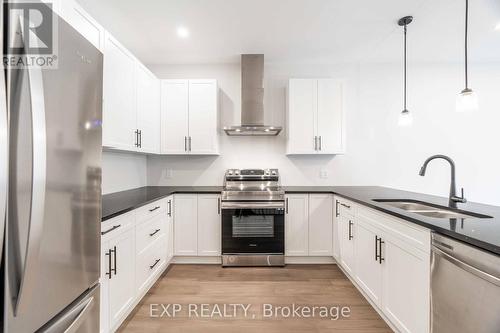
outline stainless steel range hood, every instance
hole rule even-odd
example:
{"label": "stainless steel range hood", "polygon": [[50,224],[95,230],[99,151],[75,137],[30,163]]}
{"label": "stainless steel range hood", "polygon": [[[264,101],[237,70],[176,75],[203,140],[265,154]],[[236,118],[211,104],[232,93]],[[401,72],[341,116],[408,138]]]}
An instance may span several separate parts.
{"label": "stainless steel range hood", "polygon": [[243,54],[241,57],[242,96],[241,115],[241,126],[233,126],[223,128],[227,135],[234,136],[277,136],[281,131],[283,127],[264,125],[264,54]]}

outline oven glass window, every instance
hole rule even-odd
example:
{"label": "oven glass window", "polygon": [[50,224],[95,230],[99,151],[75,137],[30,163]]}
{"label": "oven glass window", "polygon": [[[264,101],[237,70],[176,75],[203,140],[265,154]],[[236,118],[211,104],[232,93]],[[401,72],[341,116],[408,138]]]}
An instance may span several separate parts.
{"label": "oven glass window", "polygon": [[251,237],[274,237],[274,215],[244,215],[236,216],[232,215],[232,237],[238,238]]}

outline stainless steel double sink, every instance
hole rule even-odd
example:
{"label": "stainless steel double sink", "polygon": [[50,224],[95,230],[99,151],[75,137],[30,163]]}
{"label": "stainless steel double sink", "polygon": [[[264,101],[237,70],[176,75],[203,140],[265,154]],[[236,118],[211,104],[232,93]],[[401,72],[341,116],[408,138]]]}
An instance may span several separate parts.
{"label": "stainless steel double sink", "polygon": [[438,218],[453,219],[464,219],[471,218],[480,219],[493,218],[490,216],[467,211],[455,210],[425,202],[415,200],[395,199],[374,199],[373,201],[385,204],[389,206],[404,210],[405,211],[417,214],[428,217]]}

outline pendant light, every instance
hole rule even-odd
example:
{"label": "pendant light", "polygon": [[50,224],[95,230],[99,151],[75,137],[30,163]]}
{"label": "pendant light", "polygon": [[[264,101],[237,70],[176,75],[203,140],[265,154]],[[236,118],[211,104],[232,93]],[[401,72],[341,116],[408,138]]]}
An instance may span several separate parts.
{"label": "pendant light", "polygon": [[398,125],[401,126],[409,126],[413,123],[413,119],[412,115],[407,108],[407,25],[411,23],[414,17],[411,16],[405,16],[398,21],[398,25],[404,27],[404,90],[404,107],[402,111],[399,116]]}
{"label": "pendant light", "polygon": [[478,103],[477,96],[473,90],[468,86],[468,21],[469,1],[465,0],[465,62],[465,89],[461,91],[457,98],[456,103],[456,112],[467,112],[476,111],[478,108]]}

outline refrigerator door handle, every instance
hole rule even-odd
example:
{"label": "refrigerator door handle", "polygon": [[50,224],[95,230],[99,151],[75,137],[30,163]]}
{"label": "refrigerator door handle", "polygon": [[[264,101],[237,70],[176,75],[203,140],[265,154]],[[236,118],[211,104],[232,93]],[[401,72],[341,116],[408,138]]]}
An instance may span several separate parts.
{"label": "refrigerator door handle", "polygon": [[92,288],[76,305],[65,313],[59,316],[52,322],[43,327],[37,332],[44,333],[76,333],[91,313],[95,305],[99,303],[96,297],[99,292],[99,286],[97,285]]}
{"label": "refrigerator door handle", "polygon": [[[4,70],[0,70],[0,188],[0,257],[0,261],[3,255],[2,251],[4,246],[4,239],[6,215],[7,195],[8,161],[8,146],[7,123],[7,104],[6,95],[5,76]],[[3,8],[0,8],[0,14],[3,18]],[[3,41],[2,39],[0,47],[3,52]],[[4,31],[0,31],[1,35]]]}
{"label": "refrigerator door handle", "polygon": [[85,304],[83,308],[76,318],[74,322],[63,332],[66,333],[73,333],[77,332],[78,329],[86,318],[87,314],[89,313],[91,309],[94,304],[94,297],[92,296]]}
{"label": "refrigerator door handle", "polygon": [[[43,228],[45,197],[46,171],[46,129],[44,92],[43,83],[42,68],[31,66],[26,69],[28,74],[31,106],[32,128],[32,178],[31,207],[26,248],[25,260],[20,279],[17,295],[13,295],[15,304],[14,309],[14,315],[17,315],[25,310],[33,287],[37,279],[36,269],[41,243],[41,236]],[[23,18],[19,16],[20,30],[22,39],[28,38],[23,30]]]}

